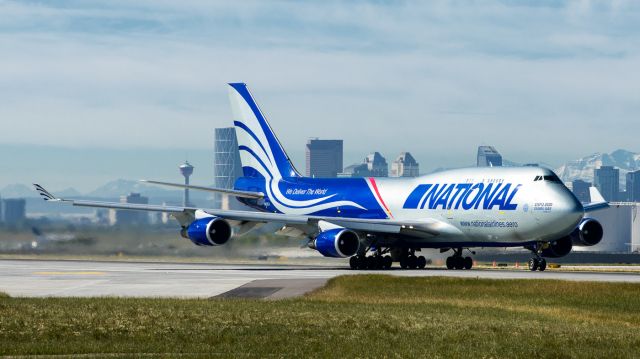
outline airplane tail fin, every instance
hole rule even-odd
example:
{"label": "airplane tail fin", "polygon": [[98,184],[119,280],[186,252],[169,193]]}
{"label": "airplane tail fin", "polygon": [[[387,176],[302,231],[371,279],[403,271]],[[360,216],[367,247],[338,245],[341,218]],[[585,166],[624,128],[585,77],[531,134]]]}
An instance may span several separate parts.
{"label": "airplane tail fin", "polygon": [[599,210],[604,209],[609,207],[609,203],[603,197],[596,187],[593,186],[589,188],[591,201],[590,203],[583,205],[585,212],[590,212]]}
{"label": "airplane tail fin", "polygon": [[282,178],[291,177],[301,177],[294,167],[269,124],[244,83],[230,83],[229,94],[230,101],[244,175],[246,177]]}

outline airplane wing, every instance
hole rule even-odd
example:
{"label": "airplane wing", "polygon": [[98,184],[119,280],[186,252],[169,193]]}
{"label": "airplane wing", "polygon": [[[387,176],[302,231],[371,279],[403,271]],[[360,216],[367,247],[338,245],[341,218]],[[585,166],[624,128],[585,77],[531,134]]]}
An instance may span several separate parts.
{"label": "airplane wing", "polygon": [[264,194],[260,192],[240,191],[239,190],[216,188],[190,185],[150,180],[140,180],[140,182],[172,187],[185,188],[196,190],[212,192],[225,194],[234,196],[238,197],[259,199],[264,197]]}
{"label": "airplane wing", "polygon": [[46,201],[63,202],[76,206],[100,208],[165,212],[170,213],[183,225],[188,225],[195,217],[197,210],[208,214],[243,224],[250,222],[258,223],[275,222],[300,228],[307,234],[317,230],[319,221],[324,221],[339,226],[362,232],[396,234],[402,233],[424,238],[449,234],[460,234],[458,229],[444,222],[432,219],[409,221],[401,221],[390,219],[373,219],[319,216],[307,215],[292,215],[277,213],[250,211],[211,209],[192,207],[139,204],[81,200],[62,199],[54,196],[40,185],[33,184],[37,191]]}
{"label": "airplane wing", "polygon": [[609,207],[609,204],[603,197],[596,187],[593,186],[589,188],[590,193],[591,203],[583,205],[584,211],[587,212],[591,212],[607,208]]}

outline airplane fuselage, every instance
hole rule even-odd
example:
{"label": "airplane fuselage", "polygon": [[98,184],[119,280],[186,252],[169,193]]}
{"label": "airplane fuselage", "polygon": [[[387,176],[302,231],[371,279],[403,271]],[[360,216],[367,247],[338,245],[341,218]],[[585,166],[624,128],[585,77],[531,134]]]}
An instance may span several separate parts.
{"label": "airplane fuselage", "polygon": [[406,225],[399,234],[390,239],[400,239],[419,246],[437,247],[443,244],[498,246],[518,246],[539,241],[550,241],[567,235],[573,231],[584,215],[583,208],[577,199],[551,171],[537,167],[485,167],[450,170],[413,178],[311,178],[299,177],[275,179],[251,178],[240,178],[236,183],[236,189],[262,192],[266,195],[262,201],[244,200],[246,204],[263,211],[291,214],[332,217],[399,220],[411,223],[436,219],[443,223],[439,236],[431,236]]}

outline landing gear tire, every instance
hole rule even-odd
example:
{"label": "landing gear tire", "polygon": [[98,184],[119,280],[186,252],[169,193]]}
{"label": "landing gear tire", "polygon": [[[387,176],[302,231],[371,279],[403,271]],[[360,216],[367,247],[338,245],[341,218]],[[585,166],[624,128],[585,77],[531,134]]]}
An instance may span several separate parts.
{"label": "landing gear tire", "polygon": [[465,256],[463,266],[464,264],[464,269],[469,270],[473,267],[473,261],[471,257],[466,257]]}
{"label": "landing gear tire", "polygon": [[391,256],[387,256],[389,255],[383,257],[383,265],[384,269],[389,269],[392,267],[393,261],[391,257]]}
{"label": "landing gear tire", "polygon": [[464,267],[464,261],[463,257],[459,256],[455,256],[457,257],[454,257],[455,261],[455,269],[458,270],[462,270]]}
{"label": "landing gear tire", "polygon": [[[539,262],[537,258],[530,258],[528,262],[528,267],[530,271],[534,271],[538,270],[539,266]],[[545,268],[546,266],[546,260],[545,262]]]}
{"label": "landing gear tire", "polygon": [[540,258],[538,262],[538,270],[541,271],[545,271],[547,264],[545,259],[544,258]]}
{"label": "landing gear tire", "polygon": [[417,257],[413,255],[412,255],[408,257],[408,268],[411,269],[416,269],[417,267]]}
{"label": "landing gear tire", "polygon": [[349,263],[350,267],[352,270],[356,270],[359,269],[359,261],[357,256],[352,256],[351,258],[350,256]]}
{"label": "landing gear tire", "polygon": [[376,258],[373,256],[368,256],[370,257],[366,257],[366,269],[372,270],[376,269]]}
{"label": "landing gear tire", "polygon": [[447,269],[451,270],[454,269],[455,265],[454,264],[454,257],[447,257],[446,261],[446,265]]}
{"label": "landing gear tire", "polygon": [[420,269],[424,269],[426,265],[427,262],[425,257],[423,256],[419,256],[417,259],[417,267]]}
{"label": "landing gear tire", "polygon": [[407,269],[408,267],[408,257],[402,257],[400,260],[400,265],[402,269]]}

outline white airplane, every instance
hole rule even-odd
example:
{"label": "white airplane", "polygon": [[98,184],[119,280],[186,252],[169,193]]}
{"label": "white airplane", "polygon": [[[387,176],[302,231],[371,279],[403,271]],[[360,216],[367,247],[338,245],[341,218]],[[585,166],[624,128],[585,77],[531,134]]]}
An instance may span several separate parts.
{"label": "white airplane", "polygon": [[244,83],[230,83],[228,89],[244,175],[235,182],[234,189],[221,189],[155,181],[146,181],[156,184],[217,192],[235,197],[259,212],[172,206],[133,204],[60,199],[35,183],[36,190],[48,201],[64,202],[79,206],[168,212],[180,223],[182,236],[201,246],[223,245],[234,235],[241,235],[267,222],[286,223],[277,234],[308,237],[308,246],[328,257],[348,258],[352,269],[389,269],[395,261],[403,268],[424,268],[427,259],[414,253],[427,247],[453,252],[446,262],[448,269],[471,269],[473,262],[470,256],[463,257],[463,250],[475,247],[525,247],[533,253],[528,266],[533,271],[546,269],[546,257],[561,257],[570,253],[573,246],[589,246],[597,244],[603,236],[602,227],[595,219],[585,218],[585,210],[591,211],[609,206],[596,190],[592,188],[593,203],[583,206],[551,170],[537,167],[492,167],[457,169],[414,178],[311,178],[300,176]]}

